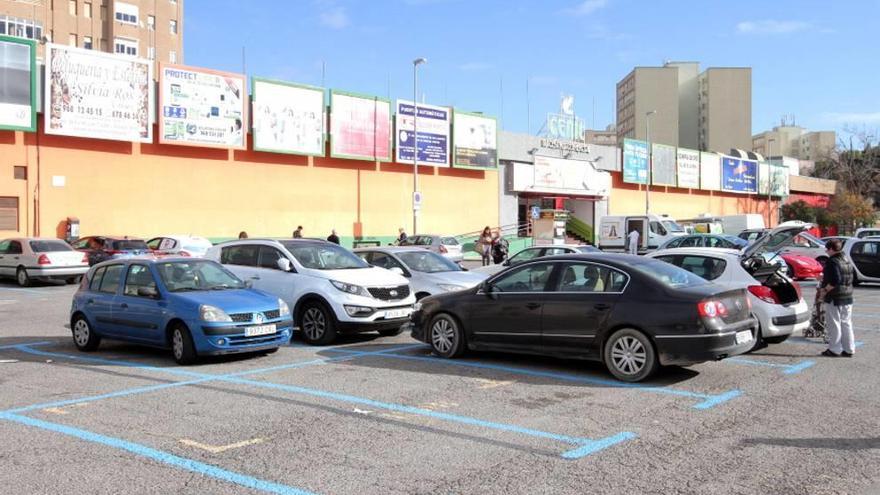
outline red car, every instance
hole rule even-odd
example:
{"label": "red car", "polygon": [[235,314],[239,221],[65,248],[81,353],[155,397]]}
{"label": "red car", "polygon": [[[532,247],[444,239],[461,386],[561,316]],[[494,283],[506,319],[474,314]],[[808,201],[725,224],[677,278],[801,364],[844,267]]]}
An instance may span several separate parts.
{"label": "red car", "polygon": [[796,280],[805,279],[812,279],[821,280],[823,273],[823,268],[821,264],[812,257],[791,253],[783,253],[779,255],[786,263],[788,267],[789,276]]}

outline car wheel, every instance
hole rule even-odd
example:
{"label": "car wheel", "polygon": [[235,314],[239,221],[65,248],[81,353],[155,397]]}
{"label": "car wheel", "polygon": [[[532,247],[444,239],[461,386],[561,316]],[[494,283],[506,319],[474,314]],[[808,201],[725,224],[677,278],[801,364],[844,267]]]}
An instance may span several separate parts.
{"label": "car wheel", "polygon": [[337,334],[335,322],[333,315],[323,304],[316,302],[310,302],[305,304],[301,311],[300,318],[300,327],[304,341],[309,344],[314,345],[326,345],[332,343],[336,338]]}
{"label": "car wheel", "polygon": [[453,358],[461,356],[466,350],[465,338],[463,330],[456,319],[448,314],[440,314],[431,319],[429,335],[431,346],[436,355],[446,358]]}
{"label": "car wheel", "polygon": [[642,332],[632,329],[619,329],[605,342],[603,355],[606,367],[619,380],[629,382],[639,382],[651,376],[659,367],[659,361],[652,344],[648,338]]}
{"label": "car wheel", "polygon": [[385,330],[381,330],[378,332],[381,336],[386,337],[391,337],[396,336],[402,333],[403,332],[403,328],[401,325],[401,327],[394,329]]}
{"label": "car wheel", "polygon": [[89,323],[83,315],[76,315],[71,322],[71,329],[75,345],[80,351],[89,352],[96,350],[102,338],[93,332]]}
{"label": "car wheel", "polygon": [[31,285],[30,277],[28,276],[26,270],[22,267],[18,267],[16,274],[16,280],[20,287],[27,287]]}
{"label": "car wheel", "polygon": [[70,277],[66,279],[66,283],[71,285],[80,283],[82,276],[76,276],[74,277]]}
{"label": "car wheel", "polygon": [[188,329],[184,325],[179,325],[173,328],[171,338],[172,352],[174,359],[178,364],[185,365],[191,364],[196,361],[197,355],[192,337]]}
{"label": "car wheel", "polygon": [[768,340],[763,337],[763,331],[759,323],[755,336],[755,342],[753,346],[747,353],[750,353],[767,347]]}
{"label": "car wheel", "polygon": [[782,343],[787,340],[790,336],[790,334],[785,334],[787,335],[780,335],[776,336],[766,337],[762,340],[770,344],[777,344]]}

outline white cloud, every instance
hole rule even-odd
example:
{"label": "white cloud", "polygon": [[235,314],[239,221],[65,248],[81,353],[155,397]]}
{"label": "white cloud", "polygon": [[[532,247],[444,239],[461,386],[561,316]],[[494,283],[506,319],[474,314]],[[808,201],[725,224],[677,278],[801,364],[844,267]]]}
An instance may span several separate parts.
{"label": "white cloud", "polygon": [[470,63],[465,63],[458,66],[459,70],[466,71],[482,71],[487,70],[493,68],[493,65],[487,63],[481,62],[468,62]]}
{"label": "white cloud", "polygon": [[769,35],[788,34],[812,29],[813,25],[809,22],[793,20],[779,20],[765,19],[767,20],[744,21],[737,24],[736,28],[739,33],[744,34],[765,34]]}
{"label": "white cloud", "polygon": [[880,124],[880,111],[876,112],[842,112],[844,113],[832,112],[826,113],[825,116],[827,119],[840,124]]}
{"label": "white cloud", "polygon": [[321,13],[319,17],[320,23],[324,26],[334,29],[344,29],[350,25],[350,20],[344,7],[333,7]]}
{"label": "white cloud", "polygon": [[608,0],[584,0],[576,6],[566,9],[562,12],[578,16],[587,16],[607,6]]}

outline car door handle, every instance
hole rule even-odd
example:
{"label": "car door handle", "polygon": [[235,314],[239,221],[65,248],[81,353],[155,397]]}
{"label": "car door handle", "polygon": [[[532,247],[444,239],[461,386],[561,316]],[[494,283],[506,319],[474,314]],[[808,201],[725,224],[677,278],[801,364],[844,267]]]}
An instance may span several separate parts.
{"label": "car door handle", "polygon": [[124,303],[120,304],[120,306],[122,309],[126,309],[128,308],[128,304],[127,303]]}
{"label": "car door handle", "polygon": [[541,307],[542,305],[539,303],[527,303],[526,306],[529,309],[536,309]]}
{"label": "car door handle", "polygon": [[260,280],[262,279],[258,276],[254,276],[250,277],[250,280]]}
{"label": "car door handle", "polygon": [[594,309],[602,311],[605,310],[612,308],[610,304],[601,303],[593,305]]}

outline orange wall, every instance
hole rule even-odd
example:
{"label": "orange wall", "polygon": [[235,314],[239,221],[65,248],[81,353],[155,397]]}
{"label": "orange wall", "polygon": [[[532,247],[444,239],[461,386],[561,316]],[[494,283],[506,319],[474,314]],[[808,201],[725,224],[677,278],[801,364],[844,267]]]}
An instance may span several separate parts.
{"label": "orange wall", "polygon": [[[82,234],[148,236],[178,233],[213,237],[234,237],[243,229],[252,236],[290,236],[297,225],[303,225],[307,237],[326,237],[334,227],[343,238],[355,235],[358,221],[364,236],[396,235],[399,226],[412,233],[412,166],[245,151],[222,150],[170,145],[129,143],[0,131],[0,196],[20,196],[20,232],[0,231],[0,236],[20,235],[63,235],[62,223],[69,215],[80,218]],[[420,189],[424,196],[418,231],[455,234],[478,230],[481,226],[498,224],[498,172],[420,167]],[[25,200],[27,190],[37,190],[37,149],[39,153],[39,220],[34,223],[35,208]],[[29,181],[13,181],[13,165],[28,165]],[[65,186],[53,187],[52,176],[65,176]]]}

